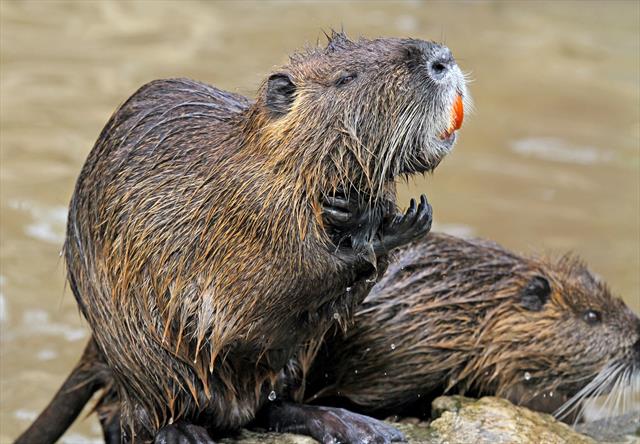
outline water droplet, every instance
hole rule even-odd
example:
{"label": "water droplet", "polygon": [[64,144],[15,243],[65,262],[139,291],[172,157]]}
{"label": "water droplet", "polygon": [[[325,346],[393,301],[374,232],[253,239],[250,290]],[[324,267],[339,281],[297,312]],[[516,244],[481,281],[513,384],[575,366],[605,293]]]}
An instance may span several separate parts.
{"label": "water droplet", "polygon": [[396,347],[394,343],[393,342],[390,346],[392,350],[395,350]]}
{"label": "water droplet", "polygon": [[275,400],[277,396],[275,392],[276,391],[271,391],[268,396],[269,401],[273,401]]}
{"label": "water droplet", "polygon": [[417,397],[420,398],[421,396],[421,394],[418,394]]}
{"label": "water droplet", "polygon": [[387,372],[384,372],[384,376],[387,376]]}
{"label": "water droplet", "polygon": [[339,319],[339,315],[336,311],[333,315],[333,317],[336,321],[337,320]]}
{"label": "water droplet", "polygon": [[549,397],[553,397],[554,393],[552,390],[550,393],[549,391]]}
{"label": "water droplet", "polygon": [[527,381],[531,380],[532,377],[530,373],[529,372],[525,372],[524,375],[524,379]]}
{"label": "water droplet", "polygon": [[365,282],[370,284],[371,283],[375,283],[375,279],[366,279]]}
{"label": "water droplet", "polygon": [[355,372],[353,373],[358,374],[358,370],[357,369],[353,371]]}
{"label": "water droplet", "polygon": [[365,352],[369,352],[371,350],[370,347],[367,347],[365,350]]}
{"label": "water droplet", "polygon": [[346,292],[348,293],[352,291],[352,287],[346,287]]}

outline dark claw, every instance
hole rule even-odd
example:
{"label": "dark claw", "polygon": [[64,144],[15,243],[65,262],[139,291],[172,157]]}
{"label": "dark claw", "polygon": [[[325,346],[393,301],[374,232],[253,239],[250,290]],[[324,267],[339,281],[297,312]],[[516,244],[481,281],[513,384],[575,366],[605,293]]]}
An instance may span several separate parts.
{"label": "dark claw", "polygon": [[356,226],[360,223],[361,215],[361,210],[359,209],[357,200],[347,198],[339,196],[324,196],[322,202],[324,221],[335,228],[344,228]]}
{"label": "dark claw", "polygon": [[323,207],[323,215],[326,220],[335,225],[341,224],[345,224],[347,222],[351,219],[351,214],[343,212],[337,209],[329,207]]}
{"label": "dark claw", "polygon": [[214,444],[207,431],[202,427],[184,422],[179,422],[174,424],[168,425],[159,430],[154,440],[154,444]]}
{"label": "dark claw", "polygon": [[430,231],[432,222],[432,209],[425,195],[421,195],[420,202],[416,208],[416,203],[415,199],[411,199],[409,206],[404,215],[398,215],[383,227],[381,239],[374,244],[374,249],[377,254],[384,254],[390,250],[406,244],[424,236]]}
{"label": "dark claw", "polygon": [[403,218],[403,221],[408,221],[412,220],[415,216],[416,208],[416,203],[413,197],[410,201],[409,207],[406,212]]}
{"label": "dark claw", "polygon": [[324,198],[325,204],[329,206],[341,209],[346,212],[350,212],[354,210],[355,205],[345,198],[332,196],[328,196]]}

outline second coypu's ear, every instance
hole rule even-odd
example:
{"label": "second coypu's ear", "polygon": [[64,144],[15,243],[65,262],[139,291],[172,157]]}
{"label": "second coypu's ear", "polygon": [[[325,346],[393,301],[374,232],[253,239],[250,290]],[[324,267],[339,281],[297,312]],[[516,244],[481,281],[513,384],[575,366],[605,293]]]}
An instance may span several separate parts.
{"label": "second coypu's ear", "polygon": [[268,109],[277,115],[282,115],[288,112],[295,98],[296,87],[289,75],[285,73],[277,73],[272,75],[268,78],[266,91],[265,102]]}
{"label": "second coypu's ear", "polygon": [[520,292],[520,298],[521,306],[526,309],[532,311],[540,311],[551,296],[551,288],[548,280],[544,277],[539,275],[533,277],[524,288]]}

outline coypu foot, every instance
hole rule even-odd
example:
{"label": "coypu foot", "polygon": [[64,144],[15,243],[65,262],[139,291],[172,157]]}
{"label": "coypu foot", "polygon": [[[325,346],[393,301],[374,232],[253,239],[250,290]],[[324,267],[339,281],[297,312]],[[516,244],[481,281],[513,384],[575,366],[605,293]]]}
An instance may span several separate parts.
{"label": "coypu foot", "polygon": [[397,214],[390,222],[383,224],[382,229],[382,237],[373,242],[373,247],[376,254],[384,254],[393,249],[411,242],[425,236],[430,231],[432,223],[432,207],[428,202],[426,197],[423,193],[420,198],[420,203],[416,206],[416,201],[411,199],[409,207],[404,215]]}
{"label": "coypu foot", "polygon": [[214,442],[209,435],[207,431],[203,427],[194,425],[183,421],[180,421],[166,426],[159,430],[154,439],[154,444],[214,444]]}
{"label": "coypu foot", "polygon": [[344,409],[283,402],[265,404],[255,424],[271,431],[302,434],[310,436],[323,444],[359,444],[363,443],[378,444],[386,444],[394,442],[406,442],[404,435],[397,429],[379,420],[359,414],[354,413]]}
{"label": "coypu foot", "polygon": [[432,220],[432,208],[425,195],[421,195],[418,206],[415,200],[411,199],[410,204],[405,214],[396,213],[385,219],[380,230],[376,221],[375,211],[371,209],[363,209],[357,199],[350,199],[340,196],[324,197],[323,216],[327,223],[349,235],[352,240],[352,245],[355,250],[362,253],[372,252],[378,255],[385,254],[389,251],[425,236],[431,230]]}

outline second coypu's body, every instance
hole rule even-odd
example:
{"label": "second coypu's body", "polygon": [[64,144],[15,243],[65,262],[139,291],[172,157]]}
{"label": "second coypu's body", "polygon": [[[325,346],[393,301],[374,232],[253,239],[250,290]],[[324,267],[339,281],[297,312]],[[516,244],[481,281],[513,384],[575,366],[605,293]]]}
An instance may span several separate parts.
{"label": "second coypu's body", "polygon": [[[155,81],[142,87],[118,109],[106,125],[84,165],[71,200],[64,251],[71,288],[92,329],[95,342],[113,376],[125,428],[130,439],[149,440],[163,427],[183,418],[212,430],[234,429],[250,421],[270,393],[279,393],[285,368],[303,342],[320,336],[336,316],[345,318],[371,287],[376,270],[384,271],[386,251],[428,231],[426,201],[418,209],[416,226],[396,228],[405,223],[396,217],[394,178],[433,169],[454,143],[452,110],[465,94],[463,78],[446,47],[417,40],[388,39],[351,41],[335,33],[327,47],[292,56],[291,63],[269,77],[254,101],[190,80]],[[322,197],[343,193],[359,202],[367,223],[336,243],[332,233],[345,231],[330,224],[322,215]]]}
{"label": "second coypu's body", "polygon": [[508,251],[494,243],[481,240],[465,240],[432,232],[426,238],[398,251],[387,272],[358,309],[353,327],[330,338],[312,362],[305,397],[379,416],[391,415],[428,416],[432,398],[445,393],[503,396],[519,404],[551,413],[565,404],[557,413],[560,417],[577,411],[584,396],[612,393],[622,402],[634,388],[640,391],[640,319],[619,299],[612,296],[606,286],[595,278],[580,261],[568,256],[556,261],[524,257]]}

